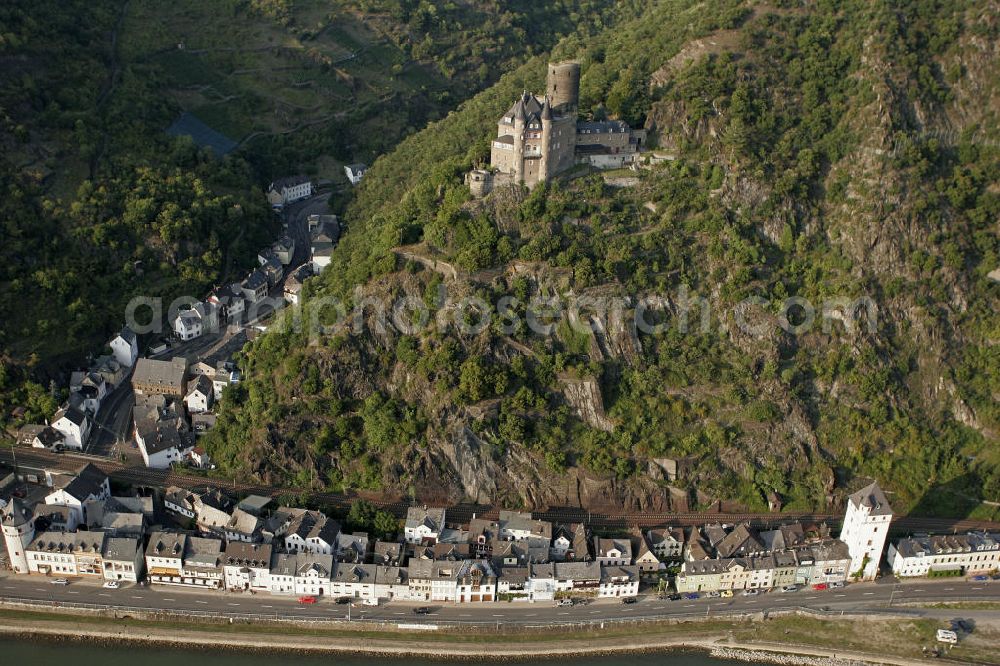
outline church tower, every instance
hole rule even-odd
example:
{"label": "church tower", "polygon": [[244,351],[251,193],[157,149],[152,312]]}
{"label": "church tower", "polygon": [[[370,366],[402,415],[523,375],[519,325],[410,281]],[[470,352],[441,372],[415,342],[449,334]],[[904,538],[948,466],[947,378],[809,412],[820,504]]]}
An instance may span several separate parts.
{"label": "church tower", "polygon": [[849,496],[842,530],[839,538],[848,546],[851,559],[850,576],[858,575],[858,580],[874,580],[878,572],[892,518],[892,509],[884,493],[877,483],[873,483]]}
{"label": "church tower", "polygon": [[13,498],[9,504],[0,513],[0,522],[11,566],[16,574],[27,574],[29,570],[25,549],[35,537],[33,513],[17,498]]}

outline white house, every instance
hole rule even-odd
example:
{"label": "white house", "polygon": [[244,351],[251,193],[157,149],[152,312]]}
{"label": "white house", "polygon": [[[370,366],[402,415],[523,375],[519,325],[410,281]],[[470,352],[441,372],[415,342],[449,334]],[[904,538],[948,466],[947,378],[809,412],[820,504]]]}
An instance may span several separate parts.
{"label": "white house", "polygon": [[313,194],[312,182],[305,176],[292,176],[278,179],[271,183],[266,193],[267,198],[274,209],[279,210],[291,203],[307,198]]}
{"label": "white house", "polygon": [[878,572],[892,518],[892,509],[884,493],[877,483],[873,483],[849,496],[843,527],[839,539],[847,544],[851,557],[851,576],[857,575],[862,580],[873,580]]}
{"label": "white house", "polygon": [[310,218],[311,236],[310,255],[312,263],[312,272],[318,275],[323,269],[331,263],[333,254],[339,235],[339,223],[336,216],[328,215],[316,216],[318,221],[316,226],[312,228],[312,222]]}
{"label": "white house", "polygon": [[272,545],[240,542],[229,542],[226,547],[224,558],[224,579],[226,589],[232,591],[270,591],[271,587],[270,573],[272,557]]}
{"label": "white house", "polygon": [[889,546],[887,559],[896,577],[912,577],[934,575],[968,575],[981,574],[1000,570],[1000,533],[971,532],[964,534],[909,537]]}
{"label": "white house", "polygon": [[103,577],[103,562],[102,555],[105,538],[104,532],[45,532],[38,534],[26,550],[29,572],[59,577],[66,576],[88,576]]}
{"label": "white house", "polygon": [[70,387],[71,396],[78,402],[84,412],[91,414],[96,414],[104,398],[110,389],[103,375],[96,372],[75,371],[71,374]]}
{"label": "white house", "polygon": [[595,537],[594,541],[596,561],[604,565],[613,566],[623,566],[632,564],[632,547],[628,538],[610,539]]}
{"label": "white house", "polygon": [[367,166],[362,163],[355,163],[344,166],[345,173],[351,184],[356,186],[364,176],[367,170]]}
{"label": "white house", "polygon": [[287,511],[288,519],[281,530],[286,551],[292,553],[305,553],[331,555],[335,553],[337,545],[337,538],[340,531],[340,525],[321,512],[299,509],[279,509],[279,511]]}
{"label": "white house", "polygon": [[67,407],[58,411],[53,417],[52,427],[63,435],[64,439],[63,445],[68,448],[82,450],[88,439],[91,427],[91,420],[86,413],[74,407]]}
{"label": "white house", "polygon": [[415,544],[432,544],[437,541],[445,524],[445,508],[431,508],[424,507],[412,507],[408,509],[404,530],[405,542]]}
{"label": "white house", "polygon": [[335,565],[332,555],[300,553],[296,556],[296,563],[294,589],[296,594],[315,596],[329,596],[334,594],[332,576]]}
{"label": "white house", "polygon": [[155,469],[167,469],[173,464],[183,461],[194,445],[195,437],[190,431],[176,401],[162,395],[136,396],[136,403],[133,409],[134,431],[135,440],[146,466]]}
{"label": "white house", "polygon": [[245,300],[251,304],[257,303],[266,297],[268,288],[268,280],[265,273],[258,269],[250,273],[240,284],[240,288]]}
{"label": "white house", "polygon": [[154,532],[151,536],[145,552],[146,565],[150,583],[183,586],[204,589],[219,589],[224,585],[222,541],[218,539],[197,537],[174,533]]}
{"label": "white house", "polygon": [[173,322],[174,331],[181,340],[186,341],[198,338],[207,333],[215,332],[218,328],[218,309],[212,302],[199,302],[194,304],[187,310],[179,312]]}
{"label": "white house", "polygon": [[193,520],[197,512],[195,504],[197,498],[195,494],[188,490],[175,486],[169,486],[164,493],[164,507],[166,510]]}
{"label": "white house", "polygon": [[73,511],[76,524],[86,523],[85,503],[92,500],[104,500],[110,497],[110,487],[107,475],[92,464],[88,463],[72,476],[51,476],[54,490],[45,497],[45,504],[69,507]]}
{"label": "white house", "polygon": [[185,397],[185,402],[189,413],[202,413],[210,411],[214,401],[215,393],[213,381],[204,375],[199,375],[195,381],[189,383],[187,395]]}
{"label": "white house", "polygon": [[638,592],[640,573],[637,566],[602,566],[601,571],[601,576],[598,597],[628,597],[635,596]]}
{"label": "white house", "polygon": [[139,355],[139,348],[136,334],[126,325],[116,337],[111,340],[109,344],[116,361],[123,366],[133,367]]}
{"label": "white house", "polygon": [[534,520],[530,513],[500,510],[498,522],[500,538],[519,541],[534,538],[544,539],[549,542],[552,538],[552,525],[548,521]]}
{"label": "white house", "polygon": [[646,532],[646,538],[650,549],[661,561],[670,560],[682,560],[685,541],[685,535],[682,528],[672,528],[668,527],[661,529],[652,529]]}
{"label": "white house", "polygon": [[110,536],[105,539],[102,553],[104,574],[104,578],[108,580],[131,582],[136,582],[144,578],[145,562],[141,537]]}

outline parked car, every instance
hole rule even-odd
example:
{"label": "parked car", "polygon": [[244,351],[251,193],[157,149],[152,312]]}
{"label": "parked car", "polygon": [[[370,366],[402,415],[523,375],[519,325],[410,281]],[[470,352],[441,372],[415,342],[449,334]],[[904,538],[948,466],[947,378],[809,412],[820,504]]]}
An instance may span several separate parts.
{"label": "parked car", "polygon": [[567,606],[573,606],[574,603],[572,599],[562,599],[556,602],[556,606],[562,607]]}
{"label": "parked car", "polygon": [[363,605],[368,606],[377,606],[380,604],[379,603],[378,599],[369,599],[367,598],[362,601]]}
{"label": "parked car", "polygon": [[829,586],[825,583],[824,583],[813,584],[812,589],[818,591],[822,591],[827,590]]}
{"label": "parked car", "polygon": [[112,580],[104,583],[102,588],[111,589],[118,589],[121,585],[116,581]]}
{"label": "parked car", "polygon": [[297,599],[300,604],[313,604],[317,603],[317,598],[314,596],[302,596]]}
{"label": "parked car", "polygon": [[973,576],[971,580],[974,581],[980,582],[989,580],[989,576],[987,575],[975,575],[977,576]]}
{"label": "parked car", "polygon": [[413,610],[414,613],[418,615],[425,615],[430,614],[430,608],[425,606],[421,606],[423,607],[418,607]]}
{"label": "parked car", "polygon": [[696,592],[690,592],[686,594],[685,593],[684,598],[688,600],[696,600],[700,598],[700,594]]}
{"label": "parked car", "polygon": [[844,588],[846,584],[842,581],[836,581],[838,582],[833,582],[828,585],[832,589],[837,589]]}
{"label": "parked car", "polygon": [[621,603],[627,605],[629,605],[637,603],[637,598],[633,597],[625,597],[621,599]]}
{"label": "parked car", "polygon": [[784,593],[796,592],[799,588],[795,585],[788,585],[783,587],[782,587],[780,591]]}
{"label": "parked car", "polygon": [[710,598],[717,598],[721,597],[721,593],[718,591],[711,591],[706,595]]}
{"label": "parked car", "polygon": [[759,594],[759,590],[755,589],[746,589],[742,592],[742,596],[746,596],[747,597],[752,596],[756,596]]}
{"label": "parked car", "polygon": [[720,596],[723,598],[732,598],[733,594],[732,590],[724,590],[720,592]]}
{"label": "parked car", "polygon": [[677,601],[682,599],[683,597],[684,596],[678,593],[673,593],[668,596],[669,601]]}
{"label": "parked car", "polygon": [[64,586],[69,584],[69,581],[65,578],[59,578],[51,581],[51,584],[56,585],[60,585]]}
{"label": "parked car", "polygon": [[343,597],[338,597],[335,601],[336,604],[342,605],[349,604],[353,601],[351,597],[345,597],[347,596]]}

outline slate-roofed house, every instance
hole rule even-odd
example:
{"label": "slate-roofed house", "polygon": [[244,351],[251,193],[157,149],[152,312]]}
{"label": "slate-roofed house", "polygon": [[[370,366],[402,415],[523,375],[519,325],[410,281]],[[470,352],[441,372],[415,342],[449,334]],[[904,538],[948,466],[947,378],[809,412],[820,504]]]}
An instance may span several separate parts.
{"label": "slate-roofed house", "polygon": [[367,171],[367,166],[362,163],[353,163],[345,166],[344,168],[346,176],[352,185],[358,185]]}
{"label": "slate-roofed house", "polygon": [[77,407],[69,406],[59,410],[54,416],[51,426],[64,437],[63,446],[67,448],[82,450],[86,443],[90,433],[92,422],[89,416],[83,411]]}
{"label": "slate-roofed house", "polygon": [[137,336],[127,325],[108,343],[112,350],[115,360],[123,366],[129,367],[133,367],[138,359],[139,349]]}
{"label": "slate-roofed house", "polygon": [[234,591],[252,590],[257,591],[270,591],[271,586],[270,573],[273,548],[272,544],[265,544],[231,541],[226,545],[223,562],[224,582],[227,590]]}
{"label": "slate-roofed house", "polygon": [[256,542],[261,540],[261,535],[263,524],[261,520],[255,515],[244,510],[238,506],[232,513],[229,521],[224,528],[224,533],[225,537],[228,542]]}
{"label": "slate-roofed house", "polygon": [[349,563],[363,563],[366,558],[369,545],[368,535],[365,533],[355,533],[351,534],[341,533],[336,538],[336,558],[338,562]]}
{"label": "slate-roofed house", "polygon": [[595,560],[602,565],[611,565],[622,566],[631,565],[633,556],[631,542],[626,538],[605,538],[595,537],[594,541],[595,547]]}
{"label": "slate-roofed house", "polygon": [[347,562],[337,562],[334,566],[334,572],[332,578],[332,589],[331,594],[336,597],[345,596],[361,599],[370,600],[376,600],[376,574],[378,569],[377,565]]}
{"label": "slate-roofed house", "polygon": [[54,490],[45,497],[46,504],[70,507],[74,513],[76,524],[85,523],[86,517],[84,506],[88,500],[98,500],[110,497],[110,488],[108,476],[94,465],[87,463],[72,476],[52,476],[52,485]]}
{"label": "slate-roofed house", "polygon": [[266,274],[259,269],[255,269],[239,285],[245,300],[249,304],[254,304],[260,302],[267,296],[268,284],[268,279]]}
{"label": "slate-roofed house", "polygon": [[274,180],[269,186],[266,195],[272,207],[278,210],[291,203],[307,198],[313,194],[313,188],[311,180],[305,176],[289,176]]}
{"label": "slate-roofed house", "polygon": [[720,541],[715,546],[717,557],[724,559],[758,554],[764,552],[765,548],[752,529],[745,523],[741,523],[734,528]]}
{"label": "slate-roofed house", "polygon": [[533,519],[530,513],[500,510],[498,523],[500,530],[500,536],[507,539],[524,540],[531,538],[552,540],[552,527],[551,522]]}
{"label": "slate-roofed house", "polygon": [[127,536],[117,535],[105,537],[102,554],[104,579],[109,580],[128,582],[137,582],[145,577],[145,562],[141,536]]}
{"label": "slate-roofed house", "polygon": [[282,507],[276,513],[277,522],[282,523],[277,528],[276,536],[283,536],[285,548],[288,552],[300,552],[333,555],[336,551],[337,537],[340,532],[340,525],[320,512]]}
{"label": "slate-roofed house", "polygon": [[195,437],[191,432],[177,398],[162,394],[137,396],[133,411],[134,435],[136,443],[147,467],[155,469],[167,469],[173,464],[181,462],[194,445]]}
{"label": "slate-roofed house", "polygon": [[184,398],[186,387],[187,360],[182,357],[176,357],[168,361],[145,358],[137,359],[131,382],[135,393],[139,395],[166,395],[180,399]]}
{"label": "slate-roofed house", "polygon": [[558,525],[554,530],[551,551],[551,559],[558,561],[587,561],[591,559],[589,534],[585,524],[581,523]]}
{"label": "slate-roofed house", "polygon": [[651,550],[662,561],[682,559],[686,539],[683,529],[678,527],[668,527],[660,529],[650,529],[645,533]]}
{"label": "slate-roofed house", "polygon": [[25,549],[29,572],[59,577],[69,575],[103,577],[103,561],[102,557],[105,535],[100,532],[64,532],[54,531],[36,534],[34,539]]}
{"label": "slate-roofed house", "polygon": [[375,542],[373,550],[373,564],[391,567],[398,567],[405,564],[405,551],[400,543],[396,542],[384,541],[379,540]]}
{"label": "slate-roofed house", "polygon": [[418,544],[432,544],[437,541],[445,525],[445,518],[446,512],[445,508],[432,508],[424,507],[409,507],[404,527],[404,536],[407,543]]}
{"label": "slate-roofed house", "polygon": [[214,403],[215,393],[213,382],[210,378],[204,375],[199,375],[195,381],[190,383],[188,387],[188,392],[185,398],[185,403],[190,413],[202,413],[210,411]]}
{"label": "slate-roofed house", "polygon": [[888,547],[888,562],[895,576],[900,577],[927,576],[933,572],[956,573],[963,575],[974,575],[1000,570],[1000,533],[970,532],[964,534],[922,535],[901,539]]}
{"label": "slate-roofed house", "polygon": [[640,532],[638,536],[632,540],[633,542],[634,563],[638,568],[641,573],[655,572],[666,567],[652,550],[645,536]]}

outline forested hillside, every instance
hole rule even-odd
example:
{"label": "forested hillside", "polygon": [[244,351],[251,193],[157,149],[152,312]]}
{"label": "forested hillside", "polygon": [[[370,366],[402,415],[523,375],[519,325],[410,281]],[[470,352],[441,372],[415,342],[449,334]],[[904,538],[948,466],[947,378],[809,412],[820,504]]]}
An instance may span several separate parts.
{"label": "forested hillside", "polygon": [[[436,325],[408,335],[392,327],[339,332],[314,339],[292,327],[270,332],[251,345],[242,361],[250,379],[226,397],[219,427],[209,437],[211,452],[224,468],[298,486],[380,489],[389,494],[523,504],[675,508],[723,499],[760,509],[775,501],[799,509],[825,509],[860,475],[879,478],[900,510],[995,517],[1000,493],[1000,323],[996,309],[1000,286],[987,275],[999,266],[998,3],[866,0],[761,3],[733,0],[705,5],[682,0],[619,7],[619,24],[588,37],[567,36],[550,55],[541,53],[374,163],[347,214],[348,230],[330,269],[310,286],[305,321],[324,299],[415,297],[435,306],[441,284],[453,299],[476,295],[491,304],[502,296],[585,295],[629,298],[625,322],[639,297],[664,296],[663,332],[649,335],[607,316],[591,334],[561,323],[549,337],[496,324],[471,335]],[[576,58],[583,66],[581,113],[646,125],[661,160],[640,171],[630,187],[611,187],[600,173],[574,172],[532,192],[502,192],[474,202],[462,182],[463,171],[486,160],[496,120],[522,89],[542,90],[545,63],[549,59]],[[793,307],[780,327],[781,304],[792,295],[831,309],[834,320],[789,333],[807,314]],[[695,294],[711,312],[709,325],[681,331],[682,293]],[[664,480],[663,458],[683,461],[679,480]],[[864,311],[844,304],[872,302],[874,327]]]}
{"label": "forested hillside", "polygon": [[[528,40],[531,50],[546,50],[579,22],[601,28],[611,0],[480,3],[357,2],[344,0],[241,0],[160,2],[156,0],[17,0],[0,5],[0,220],[3,226],[0,267],[0,418],[9,427],[12,408],[28,408],[18,422],[50,418],[59,396],[48,384],[62,381],[123,324],[125,302],[136,293],[169,299],[182,294],[201,297],[211,285],[240,274],[253,264],[256,251],[280,233],[280,223],[268,208],[261,189],[274,177],[303,172],[334,180],[334,206],[349,199],[342,164],[375,157],[434,118],[442,117],[464,97],[494,81],[525,54],[518,44]],[[223,160],[163,131],[186,110],[242,145]]]}

